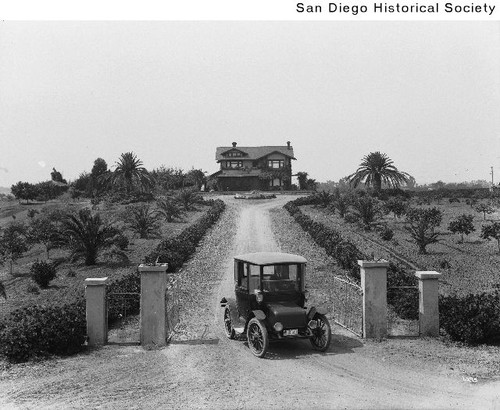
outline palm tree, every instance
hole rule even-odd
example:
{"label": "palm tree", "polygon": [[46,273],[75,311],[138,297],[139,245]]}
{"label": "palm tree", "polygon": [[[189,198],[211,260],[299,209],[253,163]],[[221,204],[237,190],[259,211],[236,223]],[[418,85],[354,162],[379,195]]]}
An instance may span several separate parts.
{"label": "palm tree", "polygon": [[132,152],[125,152],[127,153],[122,153],[119,159],[116,163],[116,167],[113,173],[110,174],[110,178],[113,183],[117,183],[125,185],[126,191],[129,194],[132,190],[134,185],[137,185],[140,189],[149,188],[154,184],[152,178],[146,169],[142,166],[143,164],[141,160]]}
{"label": "palm tree", "polygon": [[411,177],[408,173],[400,171],[393,165],[393,162],[385,153],[378,152],[373,152],[365,156],[356,172],[347,177],[351,185],[357,187],[362,181],[368,186],[373,186],[376,192],[380,191],[383,183],[397,188],[403,183],[409,182]]}
{"label": "palm tree", "polygon": [[84,258],[86,265],[95,265],[100,252],[113,246],[115,242],[116,230],[103,222],[98,214],[94,214],[88,209],[82,209],[75,215],[69,215],[67,219],[63,222],[64,227],[60,238],[60,242],[71,249],[71,259],[75,260],[79,258]]}

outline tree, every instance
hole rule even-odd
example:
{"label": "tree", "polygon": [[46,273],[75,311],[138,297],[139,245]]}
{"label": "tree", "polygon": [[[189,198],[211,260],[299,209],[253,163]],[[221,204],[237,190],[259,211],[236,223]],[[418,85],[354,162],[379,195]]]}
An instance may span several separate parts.
{"label": "tree", "polygon": [[384,183],[397,189],[401,184],[409,182],[411,177],[409,174],[399,171],[393,164],[393,162],[385,153],[378,152],[373,152],[365,156],[356,172],[348,176],[348,180],[352,186],[356,187],[363,182],[368,186],[373,186],[376,192],[380,191],[383,183]]}
{"label": "tree", "polygon": [[487,219],[486,218],[486,214],[490,214],[494,212],[494,210],[490,205],[483,203],[479,203],[475,208],[476,211],[480,213],[483,213],[483,220]]}
{"label": "tree", "polygon": [[84,259],[86,265],[96,265],[99,254],[103,251],[114,246],[117,233],[116,229],[104,223],[98,213],[94,214],[88,209],[82,209],[76,214],[69,215],[63,222],[63,229],[58,241],[68,247],[71,251],[70,259],[74,261],[80,258]]}
{"label": "tree", "polygon": [[4,263],[8,260],[10,260],[10,273],[12,276],[13,270],[12,262],[20,257],[29,249],[29,245],[26,228],[23,223],[13,222],[4,229],[0,236],[0,260]]}
{"label": "tree", "polygon": [[464,234],[467,235],[476,230],[473,223],[474,216],[472,215],[462,214],[453,220],[449,222],[448,230],[454,233],[461,233],[461,243],[465,242],[464,241]]}
{"label": "tree", "polygon": [[494,222],[489,225],[482,226],[482,231],[480,236],[481,238],[490,240],[492,238],[497,240],[498,248],[500,254],[500,222]]}
{"label": "tree", "polygon": [[306,190],[308,189],[307,182],[308,178],[308,173],[306,172],[297,172],[297,174],[296,175],[299,186],[299,190]]}
{"label": "tree", "polygon": [[19,200],[26,200],[27,204],[30,200],[34,200],[37,197],[38,193],[36,188],[34,184],[29,184],[31,183],[25,182],[20,181],[11,187],[11,191],[15,198]]}
{"label": "tree", "polygon": [[150,189],[153,184],[152,178],[146,169],[142,166],[143,164],[141,160],[132,152],[127,152],[122,154],[116,164],[115,170],[110,174],[109,178],[111,182],[124,186],[127,193],[129,195],[136,186],[140,191]]}
{"label": "tree", "polygon": [[50,259],[49,251],[58,246],[58,239],[60,235],[61,221],[59,212],[45,212],[32,220],[28,228],[28,238],[31,243],[39,243],[45,246],[46,252],[46,258]]}
{"label": "tree", "polygon": [[97,180],[100,176],[105,174],[108,170],[107,164],[105,160],[101,158],[97,158],[94,162],[90,175],[92,179]]}
{"label": "tree", "polygon": [[336,188],[333,194],[333,201],[332,201],[334,208],[338,211],[341,218],[344,218],[348,211],[349,207],[352,202],[352,195],[348,192],[342,192],[340,188]]}
{"label": "tree", "polygon": [[159,228],[158,220],[158,216],[157,212],[150,208],[149,204],[141,204],[137,205],[134,205],[127,207],[126,214],[126,220],[128,224],[132,231],[138,234],[141,239],[146,239],[152,234],[158,232]]}
{"label": "tree", "polygon": [[393,213],[395,218],[400,218],[405,213],[408,206],[407,202],[402,199],[403,198],[397,197],[391,197],[385,202],[384,207],[387,212],[391,212]]}
{"label": "tree", "polygon": [[205,173],[200,169],[196,169],[192,168],[186,175],[186,179],[185,177],[186,182],[190,185],[194,185],[199,191],[206,182],[206,180]]}
{"label": "tree", "polygon": [[164,216],[167,222],[172,222],[176,218],[180,218],[182,214],[182,210],[180,208],[178,204],[174,199],[170,198],[166,198],[158,201],[157,203],[158,209],[158,213],[163,216]]}
{"label": "tree", "polygon": [[442,213],[439,209],[435,208],[421,209],[415,208],[409,209],[406,215],[406,221],[407,225],[405,228],[419,247],[419,253],[423,254],[427,254],[426,247],[427,245],[438,242],[439,233],[434,230],[441,224],[442,218]]}
{"label": "tree", "polygon": [[65,184],[67,184],[67,182],[63,177],[61,173],[54,168],[53,169],[51,173],[51,180],[57,182]]}

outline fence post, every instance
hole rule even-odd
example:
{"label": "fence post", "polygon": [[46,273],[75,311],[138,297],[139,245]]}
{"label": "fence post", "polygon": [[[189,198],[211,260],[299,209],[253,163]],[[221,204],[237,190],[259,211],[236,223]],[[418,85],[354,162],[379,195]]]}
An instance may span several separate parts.
{"label": "fence post", "polygon": [[166,345],[166,340],[167,332],[165,320],[166,310],[165,302],[166,282],[167,275],[166,271],[169,265],[165,264],[151,266],[140,264],[139,269],[141,277],[140,321],[140,342],[143,347],[162,347]]}
{"label": "fence post", "polygon": [[106,292],[106,282],[108,278],[104,277],[105,278],[89,278],[85,279],[86,314],[87,327],[88,346],[101,346],[107,343],[107,334],[108,336],[107,321]]}
{"label": "fence post", "polygon": [[419,280],[419,334],[425,336],[439,336],[439,318],[438,295],[438,280],[441,275],[440,273],[433,271],[417,271],[415,275]]}
{"label": "fence post", "polygon": [[363,290],[363,338],[385,338],[387,335],[387,268],[389,264],[386,260],[376,261],[372,261],[358,260],[361,270],[361,286]]}

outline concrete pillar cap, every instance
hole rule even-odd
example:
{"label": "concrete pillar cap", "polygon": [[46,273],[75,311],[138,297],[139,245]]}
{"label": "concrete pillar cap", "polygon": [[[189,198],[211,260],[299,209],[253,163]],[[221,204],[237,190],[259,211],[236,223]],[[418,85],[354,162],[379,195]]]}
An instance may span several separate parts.
{"label": "concrete pillar cap", "polygon": [[386,260],[382,259],[377,261],[367,260],[358,260],[358,265],[362,267],[362,268],[387,267],[389,266],[389,262]]}
{"label": "concrete pillar cap", "polygon": [[441,275],[442,274],[435,271],[416,271],[415,274],[415,276],[421,280],[434,279],[439,279],[439,278]]}
{"label": "concrete pillar cap", "polygon": [[160,264],[151,265],[147,264],[140,264],[138,268],[140,273],[153,272],[165,272],[168,268],[168,263],[164,263]]}
{"label": "concrete pillar cap", "polygon": [[108,278],[109,277],[103,277],[101,278],[86,278],[85,281],[85,285],[88,286],[94,286],[105,285]]}

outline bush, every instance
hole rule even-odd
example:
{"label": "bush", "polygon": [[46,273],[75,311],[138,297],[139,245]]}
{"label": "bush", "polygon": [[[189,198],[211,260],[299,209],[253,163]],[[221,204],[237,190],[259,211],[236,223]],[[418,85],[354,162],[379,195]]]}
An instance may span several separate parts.
{"label": "bush", "polygon": [[434,207],[434,208],[423,209],[413,208],[408,210],[406,216],[406,224],[405,229],[409,232],[414,241],[418,245],[420,254],[427,254],[426,246],[430,244],[438,242],[439,233],[434,230],[441,224],[443,214],[439,209]]}
{"label": "bush", "polygon": [[36,305],[16,310],[0,322],[0,355],[12,362],[23,362],[35,358],[44,357],[51,354],[66,355],[80,351],[85,340],[86,329],[85,310],[85,302],[82,298],[74,303],[61,306],[53,306],[47,307],[40,305]]}
{"label": "bush", "polygon": [[56,269],[54,265],[50,263],[43,261],[37,261],[32,264],[30,271],[30,275],[33,280],[42,288],[47,288],[49,284],[56,276]]}
{"label": "bush", "polygon": [[453,340],[463,342],[469,344],[476,344],[486,342],[500,334],[500,293],[498,290],[494,292],[487,292],[479,294],[470,294],[466,296],[440,296],[439,302],[440,318],[440,325]]}
{"label": "bush", "polygon": [[224,201],[218,200],[211,202],[207,202],[212,206],[205,215],[200,218],[192,225],[184,230],[177,236],[162,240],[155,250],[146,257],[146,263],[153,263],[157,260],[160,262],[168,262],[168,272],[174,272],[180,268],[183,264],[194,252],[198,243],[203,237],[206,232],[219,218],[225,209]]}
{"label": "bush", "polygon": [[384,227],[380,232],[380,238],[385,241],[389,241],[393,238],[394,234],[394,231],[390,228],[388,226],[384,226]]}
{"label": "bush", "polygon": [[27,292],[30,293],[35,294],[39,294],[40,292],[39,287],[37,285],[33,284],[29,284],[26,289]]}

